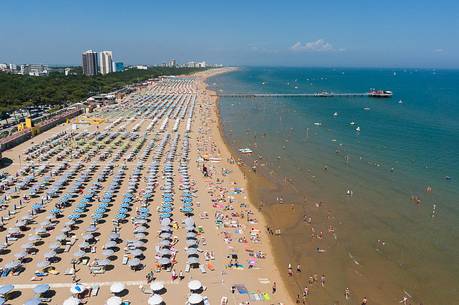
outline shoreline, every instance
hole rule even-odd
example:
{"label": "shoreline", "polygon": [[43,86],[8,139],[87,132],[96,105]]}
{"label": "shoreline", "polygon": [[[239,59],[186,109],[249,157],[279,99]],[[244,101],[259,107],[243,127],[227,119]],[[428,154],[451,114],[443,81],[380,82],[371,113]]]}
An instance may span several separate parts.
{"label": "shoreline", "polygon": [[[259,205],[254,203],[259,201],[253,189],[255,184],[253,179],[257,179],[261,180],[262,178],[256,176],[249,170],[244,165],[237,154],[232,148],[225,137],[222,124],[222,120],[220,110],[220,99],[216,96],[216,92],[208,88],[207,80],[211,77],[215,76],[219,74],[230,73],[238,70],[240,68],[230,68],[229,70],[208,76],[202,79],[207,91],[211,97],[214,108],[213,114],[215,115],[217,123],[217,132],[219,139],[223,144],[219,149],[225,154],[229,154],[234,161],[235,159],[238,168],[243,177],[243,183],[244,187],[247,191],[249,204],[255,209],[259,222],[265,229],[269,227],[270,223],[267,219],[269,215],[263,212]],[[282,268],[281,264],[281,260],[274,248],[274,235],[267,234],[265,230],[263,236],[267,237],[268,243],[265,244],[269,247],[269,250],[275,267],[273,271],[278,279],[278,287],[287,292],[288,304],[294,304],[298,290],[295,290],[295,284],[289,284],[287,280],[288,276],[286,272],[281,272]],[[264,183],[269,183],[268,181],[264,181]]]}
{"label": "shoreline", "polygon": [[[223,155],[229,155],[235,161],[236,167],[242,176],[243,186],[247,191],[249,205],[254,208],[255,214],[261,226],[265,229],[270,225],[265,214],[255,202],[257,201],[253,189],[252,191],[253,185],[250,181],[252,177],[251,173],[240,163],[239,158],[225,138],[223,130],[221,114],[219,108],[220,99],[216,96],[216,92],[208,88],[207,80],[211,77],[215,76],[219,74],[230,73],[238,70],[240,68],[230,68],[225,71],[201,78],[199,79],[203,82],[206,91],[212,101],[214,107],[212,112],[216,120],[216,130],[212,130],[216,136],[216,141],[217,139],[223,144],[218,148]],[[287,278],[287,274],[280,271],[282,267],[274,249],[273,237],[264,230],[262,234],[266,241],[265,245],[269,248],[269,255],[268,259],[272,260],[275,274],[270,273],[272,278],[276,280],[279,295],[284,291],[285,295],[284,297],[288,300],[287,304],[294,304],[295,300],[296,294],[286,280]]]}

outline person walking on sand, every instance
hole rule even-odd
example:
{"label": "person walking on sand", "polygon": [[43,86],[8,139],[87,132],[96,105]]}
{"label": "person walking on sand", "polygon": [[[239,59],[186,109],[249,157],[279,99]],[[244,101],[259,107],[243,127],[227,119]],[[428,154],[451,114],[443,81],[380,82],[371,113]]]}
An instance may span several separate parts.
{"label": "person walking on sand", "polygon": [[293,275],[293,271],[292,266],[289,262],[288,267],[288,275],[291,276]]}
{"label": "person walking on sand", "polygon": [[402,300],[398,303],[402,303],[403,305],[407,305],[408,299],[406,296],[403,296]]}
{"label": "person walking on sand", "polygon": [[301,265],[299,264],[298,263],[296,268],[297,272],[301,272]]}
{"label": "person walking on sand", "polygon": [[326,278],[324,274],[321,276],[320,282],[321,280],[321,286],[324,287],[325,287],[325,284]]}
{"label": "person walking on sand", "polygon": [[365,296],[362,301],[361,305],[367,305],[367,299]]}
{"label": "person walking on sand", "polygon": [[345,296],[346,300],[348,300],[350,296],[350,292],[349,288],[346,288],[345,291]]}
{"label": "person walking on sand", "polygon": [[277,290],[277,287],[276,282],[273,282],[272,291],[273,296],[276,292]]}

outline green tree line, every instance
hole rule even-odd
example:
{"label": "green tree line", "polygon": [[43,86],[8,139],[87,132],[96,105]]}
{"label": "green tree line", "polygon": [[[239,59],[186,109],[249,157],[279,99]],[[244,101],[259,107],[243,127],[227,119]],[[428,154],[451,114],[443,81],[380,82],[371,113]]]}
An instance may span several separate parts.
{"label": "green tree line", "polygon": [[26,106],[37,105],[61,105],[65,103],[81,101],[93,95],[110,92],[132,83],[138,82],[164,75],[175,75],[190,74],[202,70],[198,68],[182,68],[152,67],[146,70],[130,69],[123,72],[111,73],[106,75],[90,76],[85,76],[80,73],[82,69],[76,69],[76,75],[70,75],[66,76],[61,73],[51,73],[47,76],[39,77],[28,76],[4,73],[0,73],[0,112],[3,113],[13,111]]}

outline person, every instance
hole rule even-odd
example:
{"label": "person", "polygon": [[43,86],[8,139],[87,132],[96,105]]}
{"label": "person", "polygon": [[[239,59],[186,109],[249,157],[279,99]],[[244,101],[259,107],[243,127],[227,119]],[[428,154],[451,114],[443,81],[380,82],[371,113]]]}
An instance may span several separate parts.
{"label": "person", "polygon": [[293,272],[291,264],[288,264],[288,275],[291,276],[293,275]]}
{"label": "person", "polygon": [[407,305],[408,298],[405,296],[403,296],[402,300],[398,303],[402,303],[403,305]]}
{"label": "person", "polygon": [[361,305],[367,305],[367,299],[365,296],[362,301]]}
{"label": "person", "polygon": [[349,288],[346,288],[345,291],[345,296],[346,300],[348,300],[350,296],[350,292]]}
{"label": "person", "polygon": [[301,272],[301,266],[299,263],[296,268],[297,272]]}
{"label": "person", "polygon": [[321,280],[321,286],[324,287],[325,285],[325,281],[326,279],[324,273],[321,277],[320,282]]}
{"label": "person", "polygon": [[273,282],[272,290],[272,294],[275,294],[277,290],[277,287],[276,282]]}
{"label": "person", "polygon": [[309,294],[309,288],[306,286],[303,291],[303,296],[304,298],[308,296]]}
{"label": "person", "polygon": [[179,279],[180,281],[184,279],[184,276],[182,270],[180,270],[179,275]]}

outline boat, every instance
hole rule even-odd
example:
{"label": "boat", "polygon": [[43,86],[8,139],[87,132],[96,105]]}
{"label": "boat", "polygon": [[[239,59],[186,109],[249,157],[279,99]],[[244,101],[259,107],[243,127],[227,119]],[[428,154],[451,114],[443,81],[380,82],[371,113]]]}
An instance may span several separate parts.
{"label": "boat", "polygon": [[392,97],[393,94],[392,91],[384,90],[373,90],[375,89],[368,91],[368,96],[371,97],[383,98],[387,98]]}
{"label": "boat", "polygon": [[249,154],[253,152],[251,149],[247,148],[240,148],[238,151],[245,154]]}
{"label": "boat", "polygon": [[338,116],[338,112],[334,112],[333,116],[336,117]]}
{"label": "boat", "polygon": [[319,122],[315,122],[314,125],[319,126],[323,125]]}
{"label": "boat", "polygon": [[361,130],[359,126],[356,128],[357,133],[358,132],[362,131]]}

